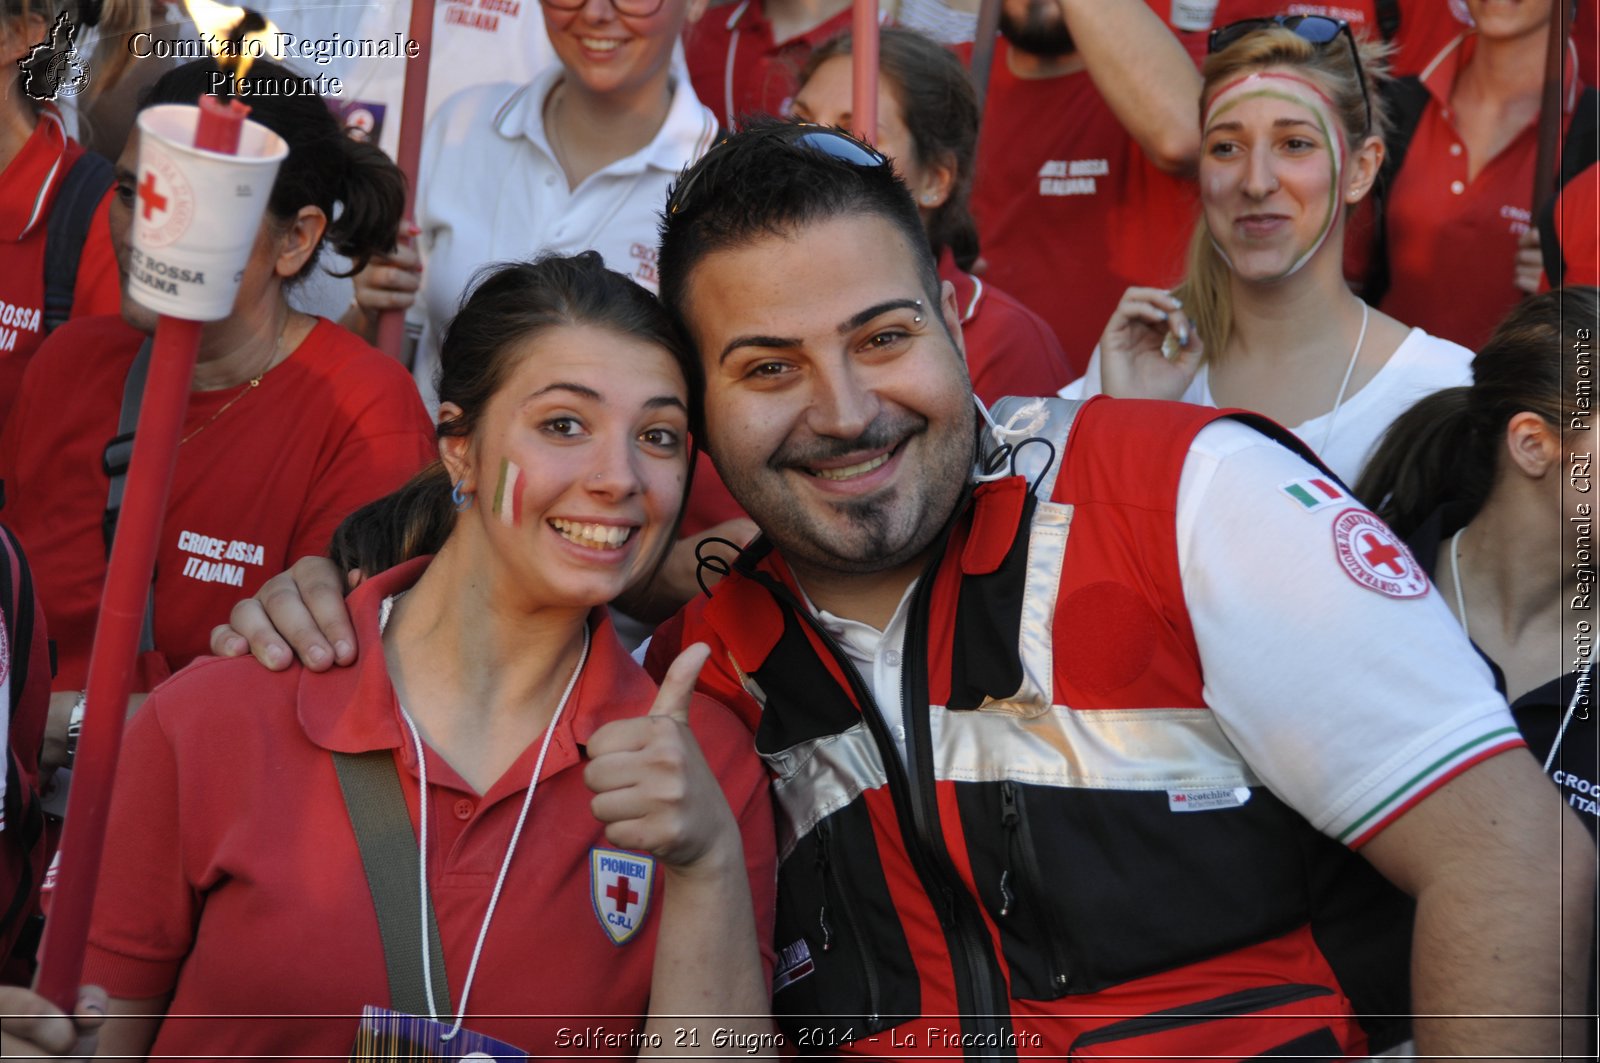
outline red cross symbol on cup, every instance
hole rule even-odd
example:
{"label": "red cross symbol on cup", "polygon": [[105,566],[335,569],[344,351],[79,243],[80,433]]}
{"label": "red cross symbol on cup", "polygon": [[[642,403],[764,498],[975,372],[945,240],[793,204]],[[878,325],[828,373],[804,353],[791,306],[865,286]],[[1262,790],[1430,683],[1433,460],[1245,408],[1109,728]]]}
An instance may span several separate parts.
{"label": "red cross symbol on cup", "polygon": [[144,179],[137,189],[137,194],[140,201],[144,220],[152,220],[155,211],[165,212],[168,205],[168,198],[157,191],[155,173],[147,171]]}

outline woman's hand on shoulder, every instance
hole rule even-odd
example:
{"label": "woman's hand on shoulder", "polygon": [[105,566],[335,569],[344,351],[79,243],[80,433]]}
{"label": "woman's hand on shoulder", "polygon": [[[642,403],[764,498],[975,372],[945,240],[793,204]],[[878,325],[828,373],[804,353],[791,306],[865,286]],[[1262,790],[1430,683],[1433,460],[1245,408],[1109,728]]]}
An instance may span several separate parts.
{"label": "woman's hand on shoulder", "polygon": [[287,571],[270,578],[253,597],[235,604],[228,623],[213,628],[209,647],[216,657],[236,657],[250,651],[262,665],[275,672],[287,668],[295,655],[309,671],[323,671],[335,664],[349,665],[356,659],[356,640],[343,594],[360,581],[358,572],[342,576],[334,563],[326,557],[304,557]]}
{"label": "woman's hand on shoulder", "polygon": [[96,1054],[97,1030],[104,1023],[108,1008],[107,996],[100,987],[86,986],[81,989],[76,1012],[70,1019],[42,997],[25,988],[0,985],[0,1054],[7,1058],[50,1057],[84,1059]]}
{"label": "woman's hand on shoulder", "polygon": [[1179,400],[1193,381],[1201,362],[1204,347],[1176,297],[1164,289],[1136,287],[1127,289],[1109,321],[1100,341],[1101,363],[1101,391],[1115,397]]}
{"label": "woman's hand on shoulder", "polygon": [[697,678],[711,651],[702,643],[694,643],[677,657],[662,680],[657,697],[646,716],[609,722],[594,733],[587,746],[590,760],[583,777],[594,795],[591,811],[606,827],[607,839],[617,847],[654,854],[673,870],[688,873],[705,867],[717,874],[731,867],[743,868],[742,846],[737,822],[688,725],[689,708]]}

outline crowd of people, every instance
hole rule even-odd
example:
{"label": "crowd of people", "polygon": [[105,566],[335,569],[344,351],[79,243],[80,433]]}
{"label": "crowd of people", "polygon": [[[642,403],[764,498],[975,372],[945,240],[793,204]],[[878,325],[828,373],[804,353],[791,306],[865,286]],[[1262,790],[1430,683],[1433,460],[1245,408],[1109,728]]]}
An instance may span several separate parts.
{"label": "crowd of people", "polygon": [[[53,857],[156,315],[126,289],[143,107],[199,100],[215,63],[114,64],[81,110],[13,89],[0,106],[0,718],[9,738],[0,820],[0,1039],[8,1055],[422,1058],[583,1054],[1137,1058],[1592,1057],[1595,1051],[1600,730],[1593,708],[1593,341],[1600,328],[1595,0],[1354,0],[1343,6],[1261,0],[1003,0],[989,79],[974,85],[974,7],[960,0],[891,4],[879,29],[876,128],[855,136],[850,7],[832,0],[540,0],[547,53],[429,103],[413,224],[402,218],[407,178],[340,99],[320,99],[295,63],[257,60],[246,77],[253,117],[288,143],[229,318],[204,326],[144,621],[77,1013],[67,1017],[27,989],[61,862]],[[136,29],[182,33],[160,2],[0,0],[0,58],[22,64],[62,12],[99,31],[95,55]],[[401,361],[372,347],[381,312],[408,312],[421,336]],[[1555,108],[1540,107],[1550,24],[1573,16]],[[303,37],[332,16],[281,6],[274,16]],[[1552,192],[1534,194],[1540,139],[1557,146]]]}

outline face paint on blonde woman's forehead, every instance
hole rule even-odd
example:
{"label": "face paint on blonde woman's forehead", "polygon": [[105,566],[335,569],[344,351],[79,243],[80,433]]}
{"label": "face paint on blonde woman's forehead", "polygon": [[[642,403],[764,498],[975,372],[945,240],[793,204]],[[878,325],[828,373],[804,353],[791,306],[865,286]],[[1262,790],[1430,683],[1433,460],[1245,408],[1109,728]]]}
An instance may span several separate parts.
{"label": "face paint on blonde woman's forehead", "polygon": [[[1336,108],[1319,86],[1307,79],[1275,71],[1257,71],[1225,84],[1212,98],[1202,121],[1202,136],[1208,136],[1215,122],[1240,104],[1252,99],[1273,99],[1305,108],[1311,115],[1328,149],[1330,171],[1324,217],[1309,245],[1302,249],[1288,269],[1271,279],[1279,280],[1297,273],[1324,245],[1335,228],[1346,161],[1346,145],[1335,118]],[[1213,246],[1232,269],[1232,262],[1212,235]]]}

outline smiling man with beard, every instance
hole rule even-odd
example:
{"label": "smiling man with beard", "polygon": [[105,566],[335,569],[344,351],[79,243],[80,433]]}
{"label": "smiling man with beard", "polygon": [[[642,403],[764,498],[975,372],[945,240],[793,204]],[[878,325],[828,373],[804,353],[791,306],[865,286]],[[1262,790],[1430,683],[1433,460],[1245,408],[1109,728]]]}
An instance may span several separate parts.
{"label": "smiling man with beard", "polygon": [[[1549,959],[1570,945],[1569,981],[1583,970],[1592,869],[1558,870],[1561,832],[1583,830],[1540,776],[1482,666],[1394,534],[1354,502],[1305,508],[1286,487],[1322,477],[1298,442],[1263,419],[1177,404],[1006,399],[982,413],[969,392],[951,287],[938,289],[913,204],[881,156],[832,129],[759,123],[712,152],[675,186],[662,231],[662,297],[701,353],[707,447],[726,483],[765,531],[720,585],[656,635],[655,668],[696,640],[714,647],[701,687],[745,714],[773,777],[780,855],[774,1010],[798,1049],[880,1056],[1215,1058],[1354,1056],[1391,1047],[1411,1031],[1400,1015],[1414,1011],[1420,1052],[1488,1056],[1553,1050],[1558,1024],[1496,1017],[1560,1012],[1562,972]],[[1565,916],[1502,901],[1537,893]]]}
{"label": "smiling man with beard", "polygon": [[1194,216],[1195,193],[1189,177],[1198,155],[1199,75],[1181,44],[1143,0],[1002,0],[1001,31],[1006,43],[997,50],[986,98],[972,206],[982,236],[986,278],[1042,316],[1056,332],[1076,377],[1082,374],[1099,334],[1093,321],[1106,319],[1129,284],[1177,281]]}
{"label": "smiling man with beard", "polygon": [[[834,129],[763,122],[714,149],[675,185],[662,231],[662,298],[698,348],[707,446],[727,484],[764,530],[715,590],[658,631],[648,664],[657,667],[696,640],[713,647],[699,687],[743,715],[772,777],[779,855],[773,1010],[797,1050],[873,1057],[1312,1058],[1366,1055],[1414,1035],[1424,1056],[1555,1055],[1563,980],[1582,991],[1593,867],[1560,865],[1562,831],[1584,832],[1527,753],[1487,671],[1394,533],[1330,486],[1291,436],[1248,414],[1134,400],[1002,399],[991,413],[976,406],[967,380],[952,288],[939,285],[913,202],[882,156]],[[318,559],[297,565],[303,604],[285,578],[260,596],[304,659],[325,668],[350,628],[339,616],[340,574]],[[233,614],[264,660],[286,650],[253,601]],[[224,628],[213,647],[237,653],[246,641]]]}

